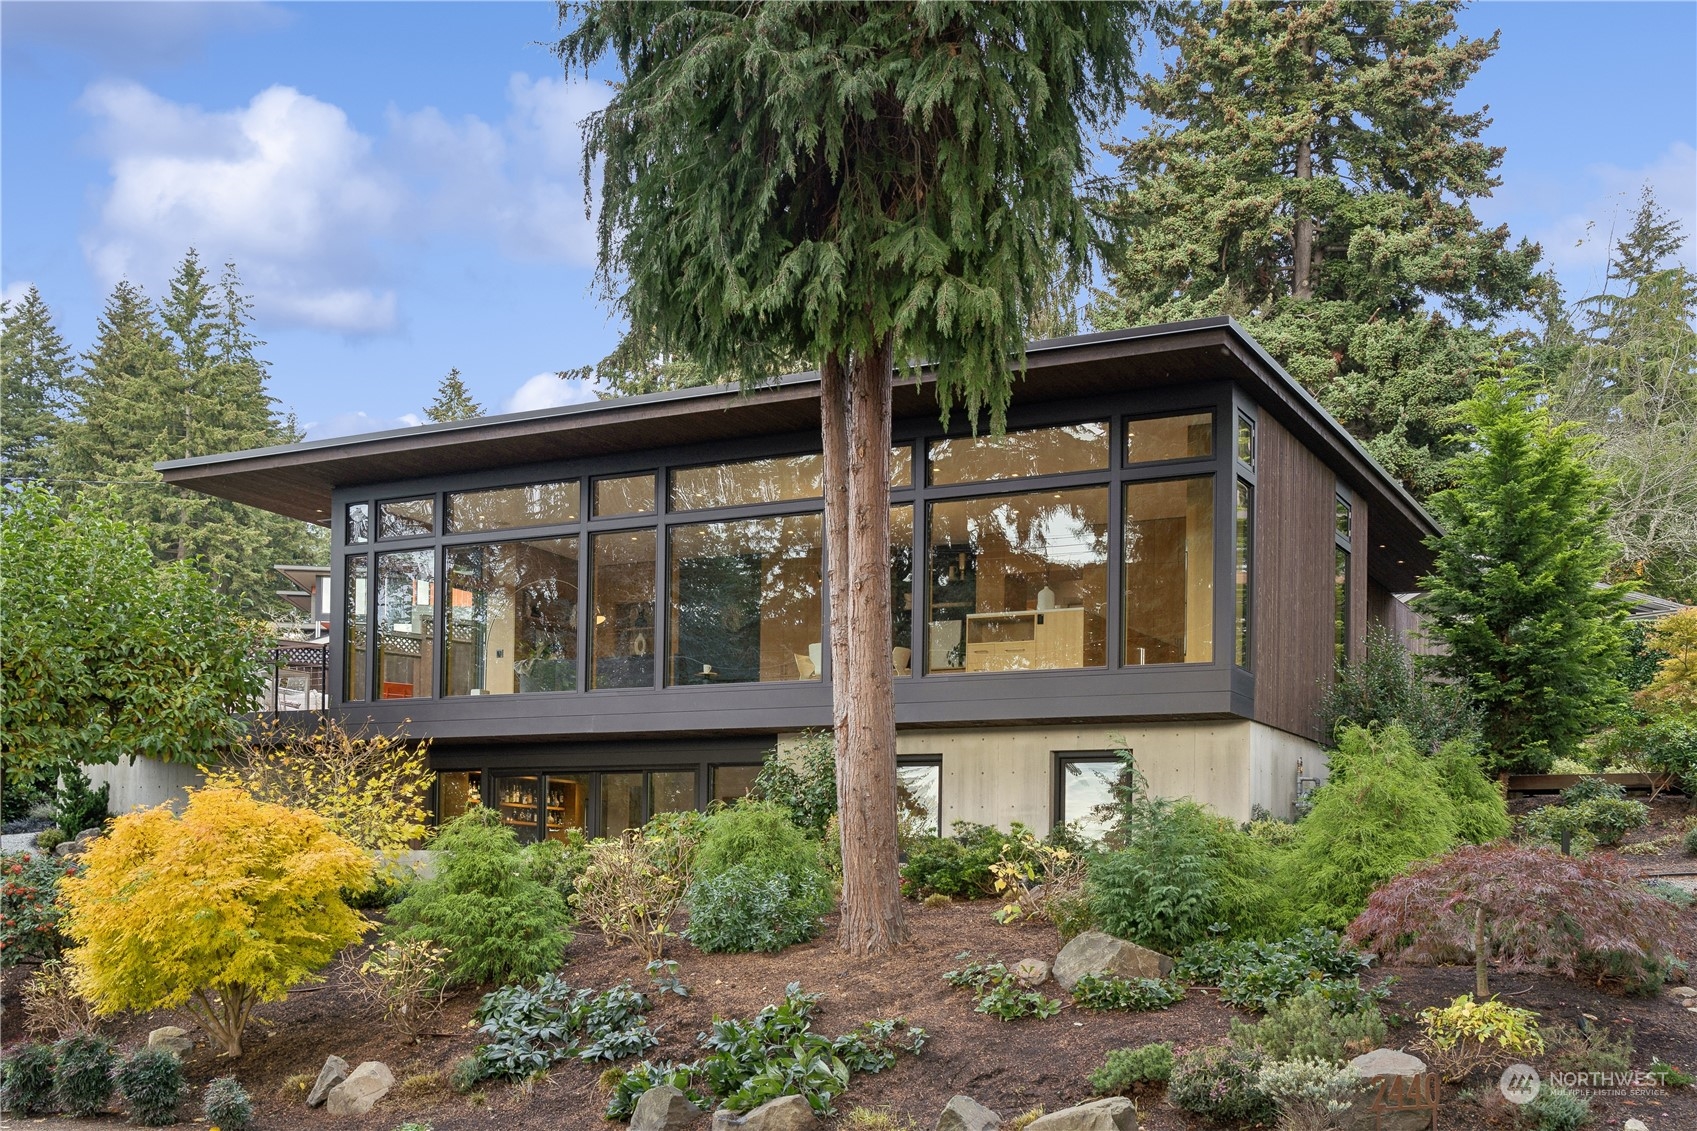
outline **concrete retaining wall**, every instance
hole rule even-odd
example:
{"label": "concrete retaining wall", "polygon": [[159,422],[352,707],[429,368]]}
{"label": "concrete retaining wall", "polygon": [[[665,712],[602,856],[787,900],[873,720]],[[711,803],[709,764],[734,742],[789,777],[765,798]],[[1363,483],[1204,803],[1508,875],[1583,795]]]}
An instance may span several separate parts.
{"label": "concrete retaining wall", "polygon": [[144,758],[122,758],[114,765],[85,765],[84,770],[96,790],[103,783],[111,785],[108,806],[110,814],[119,815],[141,808],[150,808],[169,803],[176,809],[186,800],[185,787],[200,787],[205,777],[193,766],[162,762]]}

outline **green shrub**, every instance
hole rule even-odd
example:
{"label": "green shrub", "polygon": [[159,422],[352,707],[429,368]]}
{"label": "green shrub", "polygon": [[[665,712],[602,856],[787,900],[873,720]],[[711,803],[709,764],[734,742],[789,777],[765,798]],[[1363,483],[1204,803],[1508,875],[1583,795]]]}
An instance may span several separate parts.
{"label": "green shrub", "polygon": [[796,825],[816,836],[823,836],[828,822],[837,811],[836,771],[833,735],[828,731],[809,731],[804,733],[793,751],[787,757],[775,749],[766,753],[762,768],[754,781],[752,796],[780,805]]}
{"label": "green shrub", "polygon": [[751,865],[738,865],[710,879],[695,881],[687,896],[690,913],[688,937],[703,952],[773,952],[818,935],[820,917],[831,909],[830,881],[819,868],[799,877],[784,873],[763,875]]}
{"label": "green shrub", "polygon": [[95,1035],[81,1035],[60,1041],[55,1046],[54,1090],[61,1108],[73,1116],[86,1117],[104,1110],[109,1103],[114,1085],[113,1077],[118,1065],[116,1049],[110,1041]]}
{"label": "green shrub", "polygon": [[573,828],[566,831],[564,841],[551,838],[532,843],[523,850],[525,867],[529,878],[555,891],[569,904],[569,898],[575,891],[577,881],[589,864],[590,856],[585,836],[581,830]]}
{"label": "green shrub", "polygon": [[[1340,1126],[1339,1117],[1350,1109],[1359,1095],[1360,1075],[1354,1068],[1325,1058],[1303,1057],[1284,1060],[1264,1059],[1257,1074],[1257,1086],[1279,1109],[1279,1127],[1289,1129],[1330,1128]],[[1367,1125],[1377,1122],[1369,1116]]]}
{"label": "green shrub", "polygon": [[1601,798],[1613,800],[1623,800],[1626,796],[1624,787],[1617,783],[1612,783],[1599,776],[1589,776],[1560,792],[1561,805],[1571,806]]}
{"label": "green shrub", "polygon": [[1457,835],[1461,840],[1475,844],[1486,844],[1508,835],[1511,830],[1505,796],[1497,784],[1485,775],[1475,748],[1464,740],[1453,740],[1444,744],[1432,758],[1432,766],[1453,806]]}
{"label": "green shrub", "polygon": [[1008,837],[993,827],[957,820],[951,837],[924,836],[909,840],[906,851],[907,859],[901,870],[903,891],[910,896],[937,894],[968,899],[993,897],[996,893],[991,869],[1000,861],[1001,847]]}
{"label": "green shrub", "polygon": [[457,1060],[450,1071],[448,1079],[450,1088],[457,1093],[464,1095],[473,1091],[489,1077],[483,1061],[478,1055],[467,1055]]}
{"label": "green shrub", "polygon": [[87,829],[100,828],[107,819],[110,787],[109,783],[103,783],[98,790],[92,789],[90,779],[77,766],[67,766],[61,773],[59,793],[56,805],[55,819],[59,829],[66,839],[74,838],[77,834]]}
{"label": "green shrub", "polygon": [[1219,867],[1215,855],[1216,820],[1202,807],[1188,800],[1152,799],[1128,830],[1126,848],[1097,858],[1091,869],[1088,883],[1091,911],[1109,934],[1171,954],[1206,936],[1209,926],[1219,919],[1223,905]]}
{"label": "green shrub", "polygon": [[1473,742],[1480,733],[1482,718],[1460,686],[1425,678],[1417,669],[1413,659],[1397,633],[1376,623],[1367,630],[1363,662],[1343,664],[1322,698],[1320,717],[1322,734],[1331,740],[1350,727],[1373,729],[1398,723],[1407,729],[1421,754],[1430,754],[1451,741]]}
{"label": "green shrub", "polygon": [[390,911],[390,936],[425,940],[448,951],[447,984],[525,980],[557,967],[565,946],[571,941],[566,908],[558,892],[532,879],[524,867],[524,855],[512,831],[501,825],[498,813],[479,807],[450,822],[437,838],[438,868],[436,877],[419,883]]}
{"label": "green shrub", "polygon": [[50,854],[54,848],[64,843],[72,838],[63,833],[56,825],[38,833],[36,839],[36,848],[38,852],[44,855]]}
{"label": "green shrub", "polygon": [[1562,1087],[1551,1085],[1541,1088],[1534,1100],[1526,1105],[1525,1113],[1533,1120],[1538,1131],[1575,1131],[1593,1122],[1594,1117],[1588,1100]]}
{"label": "green shrub", "polygon": [[1573,803],[1544,805],[1522,817],[1522,831],[1532,841],[1559,846],[1565,832],[1574,851],[1584,851],[1594,846],[1617,846],[1629,832],[1648,823],[1648,808],[1640,802],[1609,796],[1595,796]]}
{"label": "green shrub", "polygon": [[1344,941],[1339,934],[1328,929],[1307,928],[1291,936],[1271,941],[1213,939],[1192,948],[1181,957],[1174,974],[1179,980],[1195,985],[1218,986],[1221,998],[1230,1005],[1266,1012],[1284,1000],[1310,990],[1320,993],[1342,1010],[1360,1010],[1389,996],[1390,978],[1369,990],[1360,985],[1359,974],[1371,964],[1371,959]]}
{"label": "green shrub", "polygon": [[643,1061],[629,1069],[609,1069],[603,1081],[609,1084],[609,1098],[604,1120],[629,1122],[642,1095],[654,1087],[671,1086],[685,1093],[685,1098],[702,1110],[711,1107],[711,1101],[693,1087],[696,1064],[675,1065],[669,1061],[654,1063]]}
{"label": "green shrub", "polygon": [[1163,1042],[1110,1051],[1103,1066],[1091,1073],[1088,1080],[1095,1095],[1123,1095],[1151,1085],[1165,1085],[1171,1076],[1175,1065],[1174,1051],[1170,1043]]}
{"label": "green shrub", "polygon": [[29,1041],[19,1045],[0,1065],[0,1092],[3,1096],[5,1109],[16,1115],[30,1115],[50,1111],[54,1103],[54,1051],[50,1046]]}
{"label": "green shrub", "polygon": [[1175,1106],[1203,1117],[1214,1123],[1230,1125],[1271,1121],[1277,1112],[1273,1099],[1259,1089],[1258,1076],[1261,1063],[1257,1057],[1230,1046],[1211,1046],[1187,1053],[1177,1059],[1168,1082],[1168,1098]]}
{"label": "green shrub", "polygon": [[130,1122],[148,1126],[165,1126],[176,1122],[176,1109],[189,1090],[181,1062],[175,1053],[161,1048],[144,1048],[133,1055],[116,1073],[116,1082],[130,1109]]}
{"label": "green shrub", "polygon": [[1684,851],[1689,855],[1697,856],[1697,826],[1686,833],[1683,843]]}
{"label": "green shrub", "polygon": [[373,874],[370,884],[362,888],[342,890],[342,900],[350,907],[361,910],[377,910],[391,907],[406,897],[416,882],[411,872],[380,868]]}
{"label": "green shrub", "polygon": [[1235,1018],[1231,1022],[1232,1042],[1245,1051],[1257,1051],[1268,1061],[1320,1060],[1337,1063],[1382,1046],[1388,1030],[1376,1002],[1340,1004],[1330,999],[1316,986],[1275,1004],[1261,1020],[1251,1025]]}
{"label": "green shrub", "polygon": [[1396,723],[1374,734],[1355,726],[1344,730],[1331,762],[1331,780],[1316,792],[1310,814],[1299,824],[1297,841],[1286,860],[1285,883],[1294,896],[1297,913],[1307,922],[1342,929],[1364,908],[1369,893],[1414,863],[1442,853],[1455,842],[1458,828],[1455,811],[1431,761],[1417,751],[1407,729]]}
{"label": "green shrub", "polygon": [[792,822],[785,808],[771,802],[746,799],[706,817],[703,835],[694,859],[694,876],[698,879],[712,879],[737,866],[747,866],[759,875],[768,876],[779,874],[800,875],[814,874],[821,868],[819,845],[811,840]]}
{"label": "green shrub", "polygon": [[1104,976],[1086,974],[1079,978],[1072,992],[1074,1003],[1084,1008],[1102,1010],[1146,1011],[1165,1008],[1183,999],[1184,991],[1177,983],[1167,980],[1145,978],[1129,979],[1110,975]]}
{"label": "green shrub", "polygon": [[202,1103],[202,1112],[207,1123],[220,1131],[246,1131],[253,1123],[253,1111],[250,1097],[235,1076],[222,1076],[210,1082],[204,1092]]}
{"label": "green shrub", "polygon": [[1625,1028],[1617,1039],[1603,1024],[1595,1024],[1583,1030],[1557,1022],[1544,1025],[1542,1030],[1550,1066],[1558,1071],[1591,1074],[1626,1073],[1633,1067],[1634,1042],[1631,1028]]}
{"label": "green shrub", "polygon": [[52,856],[50,852],[39,851],[0,855],[0,967],[11,967],[27,957],[48,960],[57,959],[67,944],[59,929],[64,912],[58,901],[58,881],[80,870],[77,862]]}
{"label": "green shrub", "polygon": [[[1029,1016],[1045,1019],[1060,1013],[1063,1003],[1021,985],[1004,964],[999,962],[966,963],[959,970],[952,970],[944,974],[944,980],[951,986],[972,990],[976,1002],[975,1011],[996,1017],[1005,1022]],[[956,959],[969,958],[968,952],[962,952]]]}

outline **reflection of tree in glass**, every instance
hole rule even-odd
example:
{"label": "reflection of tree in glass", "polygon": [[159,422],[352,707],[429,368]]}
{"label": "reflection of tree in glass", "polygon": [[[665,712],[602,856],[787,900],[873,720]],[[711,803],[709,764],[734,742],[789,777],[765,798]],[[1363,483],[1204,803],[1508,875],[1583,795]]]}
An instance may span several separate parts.
{"label": "reflection of tree in glass", "polygon": [[934,441],[930,446],[931,475],[933,484],[979,482],[1080,471],[1106,470],[1109,458],[1108,429],[1106,422],[1088,422],[1080,424],[1008,432],[1000,436],[959,437]]}
{"label": "reflection of tree in glass", "polygon": [[800,515],[790,517],[704,524],[674,529],[672,536],[672,648],[679,682],[736,681],[799,677],[792,658],[821,639],[820,516]]}

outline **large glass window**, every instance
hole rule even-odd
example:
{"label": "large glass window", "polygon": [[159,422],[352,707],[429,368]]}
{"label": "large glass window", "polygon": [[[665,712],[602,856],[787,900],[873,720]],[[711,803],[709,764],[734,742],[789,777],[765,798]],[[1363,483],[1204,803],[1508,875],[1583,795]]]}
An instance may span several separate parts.
{"label": "large glass window", "polygon": [[668,601],[670,638],[668,684],[742,683],[818,678],[822,663],[821,602],[822,517],[817,514],[674,527],[670,532]]}
{"label": "large glass window", "polygon": [[1239,667],[1251,668],[1250,612],[1252,573],[1252,539],[1253,525],[1252,488],[1247,482],[1237,480],[1234,521],[1235,644],[1235,662]]}
{"label": "large glass window", "polygon": [[711,768],[711,786],[712,800],[730,803],[748,794],[763,767],[757,765],[720,765]]}
{"label": "large glass window", "polygon": [[940,799],[942,769],[940,757],[899,758],[897,768],[897,788],[898,816],[903,832],[908,835],[942,835],[942,813]]}
{"label": "large glass window", "polygon": [[930,478],[936,486],[1106,469],[1108,465],[1108,425],[1104,422],[1088,422],[1079,424],[1011,431],[1001,436],[960,437],[932,441],[929,447]]}
{"label": "large glass window", "polygon": [[648,687],[654,684],[656,640],[655,600],[656,596],[656,532],[650,529],[599,534],[591,539],[591,681],[592,689]]}
{"label": "large glass window", "polygon": [[434,553],[431,549],[377,554],[377,629],[378,699],[425,697],[432,694],[433,670],[433,613]]}
{"label": "large glass window", "polygon": [[371,521],[370,504],[366,503],[351,504],[346,508],[345,529],[345,541],[349,546],[369,542]]}
{"label": "large glass window", "polygon": [[344,700],[359,701],[369,698],[368,683],[368,562],[364,554],[345,559],[344,608]]}
{"label": "large glass window", "polygon": [[890,474],[890,485],[894,488],[912,487],[913,448],[911,444],[904,443],[893,447],[890,452],[889,470]]}
{"label": "large glass window", "polygon": [[1213,659],[1213,625],[1214,509],[1212,476],[1129,484],[1125,490],[1124,579],[1124,663],[1129,665],[1168,663],[1206,663]]}
{"label": "large glass window", "polygon": [[890,508],[891,566],[892,664],[896,677],[912,675],[912,618],[913,510],[913,505],[901,505]]}
{"label": "large glass window", "polygon": [[653,513],[655,507],[656,483],[655,474],[648,474],[596,479],[593,485],[593,516],[598,517]]}
{"label": "large glass window", "polygon": [[1134,464],[1211,456],[1213,451],[1213,415],[1210,411],[1180,415],[1130,420],[1127,425],[1127,444],[1126,457],[1128,464]]}
{"label": "large glass window", "polygon": [[639,828],[657,813],[688,811],[696,807],[696,774],[694,770],[669,770],[648,772],[613,772],[600,774],[601,804],[599,836],[616,836],[628,829]]}
{"label": "large glass window", "polygon": [[564,840],[569,829],[587,829],[586,821],[589,790],[589,774],[549,774],[545,775],[504,775],[494,778],[494,801],[503,822],[524,842],[532,842],[544,836],[548,839]]}
{"label": "large glass window", "polygon": [[430,497],[383,502],[379,504],[379,537],[384,539],[404,537],[427,536],[434,533],[434,499]]}
{"label": "large glass window", "polygon": [[449,493],[446,498],[445,534],[469,533],[574,522],[578,519],[578,484],[574,479],[476,491]]}
{"label": "large glass window", "polygon": [[1088,754],[1084,755],[1062,755],[1057,759],[1059,779],[1057,823],[1071,825],[1088,840],[1099,841],[1110,831],[1115,798],[1114,790],[1121,768],[1117,759],[1107,754]]}
{"label": "large glass window", "polygon": [[1349,625],[1349,607],[1350,551],[1338,545],[1335,549],[1335,571],[1334,592],[1335,664],[1340,668],[1348,661]]}
{"label": "large glass window", "polygon": [[814,453],[676,469],[670,472],[669,507],[675,511],[716,508],[817,498],[822,496],[823,457]]}
{"label": "large glass window", "polygon": [[452,547],[445,552],[449,596],[446,693],[450,695],[508,694],[522,692],[574,690],[577,686],[578,592],[578,538],[561,538]]}
{"label": "large glass window", "polygon": [[482,770],[459,772],[437,772],[436,777],[436,791],[437,795],[436,816],[437,825],[444,824],[481,805]]}
{"label": "large glass window", "polygon": [[1090,667],[1106,664],[1106,624],[1108,496],[1105,486],[933,503],[929,506],[927,670],[976,672]]}

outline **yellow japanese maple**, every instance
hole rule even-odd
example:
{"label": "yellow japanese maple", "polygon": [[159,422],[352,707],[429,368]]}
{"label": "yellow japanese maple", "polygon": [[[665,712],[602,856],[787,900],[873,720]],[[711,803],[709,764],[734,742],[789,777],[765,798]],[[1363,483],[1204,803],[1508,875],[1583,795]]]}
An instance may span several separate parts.
{"label": "yellow japanese maple", "polygon": [[81,873],[60,883],[68,911],[66,933],[78,944],[67,954],[77,988],[99,1014],[186,1006],[211,1032],[226,1055],[240,1056],[242,1032],[256,1003],[282,999],[291,987],[312,979],[342,948],[362,937],[367,921],[341,899],[342,889],[365,887],[373,869],[371,858],[312,812],[263,803],[236,787],[194,790],[180,817],[164,806],[123,816],[85,854]]}
{"label": "yellow japanese maple", "polygon": [[1697,712],[1697,609],[1687,609],[1658,621],[1646,634],[1645,645],[1666,653],[1649,685],[1638,694],[1639,705],[1649,711]]}

